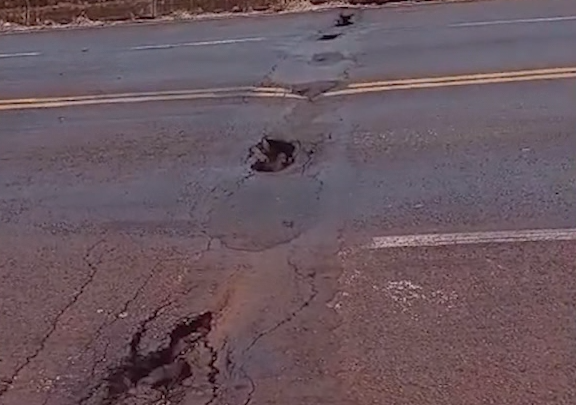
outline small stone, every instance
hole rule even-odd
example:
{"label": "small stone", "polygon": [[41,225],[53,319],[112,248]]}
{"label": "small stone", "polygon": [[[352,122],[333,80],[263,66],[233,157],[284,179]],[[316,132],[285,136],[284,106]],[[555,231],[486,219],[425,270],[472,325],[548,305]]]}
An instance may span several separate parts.
{"label": "small stone", "polygon": [[180,359],[173,363],[159,367],[151,371],[148,376],[142,379],[139,383],[155,388],[160,386],[173,384],[190,377],[192,372],[190,366],[186,361]]}

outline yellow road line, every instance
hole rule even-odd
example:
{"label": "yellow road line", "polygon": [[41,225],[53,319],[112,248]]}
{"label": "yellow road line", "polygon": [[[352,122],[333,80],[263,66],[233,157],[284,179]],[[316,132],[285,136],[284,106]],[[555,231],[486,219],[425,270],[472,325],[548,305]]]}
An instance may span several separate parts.
{"label": "yellow road line", "polygon": [[134,103],[160,101],[169,101],[203,99],[216,99],[249,97],[250,98],[281,98],[304,99],[304,97],[294,94],[285,89],[277,88],[255,87],[239,87],[235,88],[223,88],[196,90],[168,91],[156,92],[130,93],[64,97],[42,98],[36,98],[5,100],[0,100],[0,110],[12,110],[31,109],[52,108],[108,104]]}
{"label": "yellow road line", "polygon": [[[284,98],[305,100],[305,97],[295,94],[288,89],[279,87],[268,87],[245,86],[221,88],[181,90],[152,92],[108,94],[41,98],[32,98],[0,100],[0,110],[13,110],[51,108],[111,104],[204,99],[218,99],[244,97],[255,98]],[[404,90],[438,88],[445,87],[547,80],[555,80],[576,78],[576,67],[564,67],[560,68],[539,69],[503,72],[470,74],[439,77],[404,79],[357,83],[353,83],[342,89],[326,92],[320,97],[331,97],[353,95],[367,93]]]}
{"label": "yellow road line", "polygon": [[557,68],[539,69],[501,72],[446,76],[440,77],[417,78],[409,79],[402,79],[370,82],[356,83],[351,84],[346,88],[370,88],[378,86],[405,85],[427,83],[439,83],[470,80],[487,80],[501,78],[522,77],[527,76],[544,75],[565,74],[576,73],[576,67],[566,67],[564,68]]}
{"label": "yellow road line", "polygon": [[341,90],[331,91],[323,94],[323,97],[330,97],[352,95],[367,93],[391,91],[437,88],[445,87],[462,86],[519,82],[546,80],[555,80],[576,78],[576,70],[571,73],[541,74],[531,75],[508,76],[479,79],[432,81],[427,81],[408,83],[410,82],[398,83],[390,82],[386,84],[361,87],[355,87],[349,86]]}
{"label": "yellow road line", "polygon": [[186,95],[212,93],[256,92],[276,93],[283,94],[288,92],[287,89],[276,87],[261,87],[245,86],[243,87],[211,88],[203,89],[179,90],[166,91],[146,92],[121,93],[111,94],[103,94],[76,96],[69,96],[42,98],[10,99],[4,100],[0,100],[0,105],[7,104],[42,103],[47,102],[79,101],[86,100],[101,100],[118,98],[159,96]]}

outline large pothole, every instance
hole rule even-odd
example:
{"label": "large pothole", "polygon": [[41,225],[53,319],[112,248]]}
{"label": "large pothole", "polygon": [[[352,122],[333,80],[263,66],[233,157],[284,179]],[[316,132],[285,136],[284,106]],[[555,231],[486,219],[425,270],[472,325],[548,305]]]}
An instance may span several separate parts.
{"label": "large pothole", "polygon": [[348,26],[353,24],[353,19],[352,21],[353,15],[351,14],[343,14],[341,13],[336,21],[335,26],[337,27],[341,27]]}
{"label": "large pothole", "polygon": [[305,83],[301,83],[293,85],[292,88],[293,93],[303,96],[311,100],[331,90],[332,90],[338,86],[338,81],[315,81],[317,82]]}
{"label": "large pothole", "polygon": [[249,158],[252,162],[250,167],[257,172],[278,172],[285,169],[294,163],[296,152],[296,146],[294,142],[292,142],[264,137],[261,141],[250,149]]}
{"label": "large pothole", "polygon": [[[170,331],[168,344],[155,351],[147,353],[142,353],[140,347],[143,336],[146,331],[143,326],[131,337],[129,354],[121,365],[111,370],[106,380],[106,395],[101,405],[117,405],[131,403],[130,398],[147,398],[152,401],[161,398],[175,398],[183,395],[182,386],[189,379],[197,380],[203,374],[205,379],[212,386],[211,391],[207,395],[212,398],[215,393],[215,377],[218,371],[215,365],[215,352],[208,343],[207,337],[211,330],[213,316],[211,312],[207,312],[180,322]],[[206,351],[203,362],[204,370],[198,370],[198,356]]]}
{"label": "large pothole", "polygon": [[318,40],[323,41],[328,41],[333,40],[337,38],[342,34],[338,33],[324,33],[326,34],[322,34],[319,38],[318,36]]}

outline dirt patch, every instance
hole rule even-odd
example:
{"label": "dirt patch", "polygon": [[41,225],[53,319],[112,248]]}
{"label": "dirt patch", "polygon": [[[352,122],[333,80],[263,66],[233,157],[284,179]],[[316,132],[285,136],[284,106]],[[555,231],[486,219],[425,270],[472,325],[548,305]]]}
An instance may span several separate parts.
{"label": "dirt patch", "polygon": [[294,163],[296,151],[296,147],[294,143],[287,141],[267,138],[263,138],[260,142],[250,149],[249,158],[252,162],[251,166],[252,170],[259,172],[278,172],[285,169]]}
{"label": "dirt patch", "polygon": [[85,26],[87,21],[100,22],[134,21],[160,19],[168,17],[176,19],[184,19],[202,14],[211,13],[265,11],[282,11],[285,7],[285,3],[281,0],[237,0],[233,1],[223,0],[109,0],[71,0],[63,1],[39,0],[31,3],[27,0],[0,0],[0,21],[27,26],[48,26],[56,24],[76,24],[80,19]]}
{"label": "dirt patch", "polygon": [[[413,0],[350,0],[346,1],[332,0],[180,0],[41,0],[31,2],[30,0],[0,0],[0,31],[20,30],[29,27],[90,26],[129,21],[164,20],[185,20],[202,16],[231,15],[235,13],[305,11],[336,7],[372,5],[381,5],[389,3],[399,3]],[[353,15],[343,15],[336,21],[335,26],[341,27],[353,24]],[[425,2],[429,0],[419,0]]]}
{"label": "dirt patch", "polygon": [[20,27],[54,27],[62,25],[77,26],[85,26],[126,21],[167,20],[185,20],[201,16],[232,15],[236,13],[252,13],[313,10],[339,5],[330,0],[192,0],[49,0],[0,0],[0,30],[16,30]]}

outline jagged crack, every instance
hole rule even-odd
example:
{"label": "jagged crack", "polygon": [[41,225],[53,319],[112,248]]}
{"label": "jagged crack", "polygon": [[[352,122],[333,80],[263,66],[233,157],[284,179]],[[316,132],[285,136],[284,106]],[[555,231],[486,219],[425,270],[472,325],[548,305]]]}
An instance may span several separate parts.
{"label": "jagged crack", "polygon": [[[316,273],[312,272],[308,274],[304,274],[297,265],[288,258],[287,262],[299,279],[307,280],[310,287],[310,293],[306,299],[293,311],[281,320],[271,327],[259,333],[252,341],[243,352],[244,355],[253,349],[259,341],[293,320],[306,308],[311,304],[318,294],[318,290],[315,283]],[[251,389],[243,405],[248,405],[251,401],[256,388],[255,382],[245,370],[245,364],[241,364],[240,370],[249,382],[251,386]]]}
{"label": "jagged crack", "polygon": [[27,368],[42,352],[45,348],[47,342],[56,330],[59,322],[62,317],[78,300],[92,282],[93,282],[98,271],[98,267],[101,262],[100,258],[94,264],[90,259],[92,252],[104,241],[101,240],[96,243],[87,249],[83,259],[89,269],[88,275],[85,281],[83,282],[67,304],[60,310],[49,326],[48,330],[42,338],[38,346],[31,355],[27,356],[25,360],[6,381],[0,390],[0,397],[6,394],[14,382],[23,370]]}
{"label": "jagged crack", "polygon": [[154,313],[143,321],[131,338],[129,344],[129,352],[123,363],[111,371],[105,382],[107,386],[107,395],[103,402],[104,405],[110,405],[118,403],[130,394],[131,389],[141,386],[148,387],[153,390],[161,391],[163,396],[167,396],[185,380],[192,377],[192,368],[185,355],[196,348],[199,343],[210,349],[211,357],[209,368],[208,379],[212,387],[212,397],[215,398],[217,391],[216,378],[219,371],[216,367],[217,353],[208,343],[207,337],[211,330],[213,318],[212,312],[205,312],[181,321],[170,331],[168,344],[155,351],[143,354],[140,347],[149,324],[158,317],[162,308],[158,308]]}

